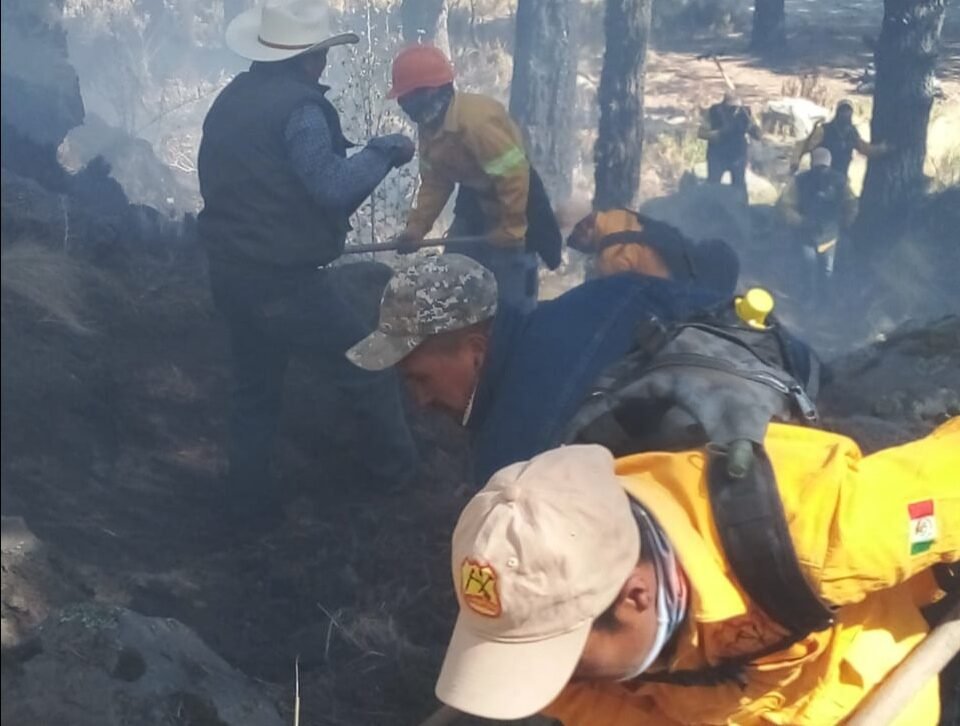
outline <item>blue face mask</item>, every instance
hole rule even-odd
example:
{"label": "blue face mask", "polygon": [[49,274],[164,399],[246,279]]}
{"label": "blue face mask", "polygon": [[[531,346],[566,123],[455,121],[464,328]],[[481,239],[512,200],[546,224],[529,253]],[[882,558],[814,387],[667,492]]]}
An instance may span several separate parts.
{"label": "blue face mask", "polygon": [[644,509],[634,503],[632,509],[641,529],[643,546],[650,547],[657,579],[656,609],[657,629],[652,646],[641,662],[626,677],[620,678],[621,682],[632,680],[647,670],[657,659],[667,643],[682,623],[686,613],[687,599],[682,587],[676,591],[669,584],[667,568],[677,568],[676,559],[673,549],[659,526]]}

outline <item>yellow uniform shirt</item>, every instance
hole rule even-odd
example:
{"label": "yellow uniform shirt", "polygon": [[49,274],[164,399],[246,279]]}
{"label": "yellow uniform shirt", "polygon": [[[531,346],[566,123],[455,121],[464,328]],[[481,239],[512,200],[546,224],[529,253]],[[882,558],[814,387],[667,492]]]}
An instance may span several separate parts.
{"label": "yellow uniform shirt", "polygon": [[[929,568],[936,563],[960,560],[960,421],[957,417],[924,439],[863,457],[853,441],[831,432],[771,424],[765,444],[775,471],[791,535],[802,569],[821,597],[838,607],[835,625],[747,667],[745,689],[734,683],[707,687],[664,684],[573,683],[546,711],[567,726],[616,726],[684,724],[784,724],[814,726],[840,723],[925,636],[928,627],[918,608],[937,593]],[[627,491],[656,518],[672,542],[690,583],[692,596],[688,617],[668,661],[654,667],[687,671],[718,663],[723,659],[756,652],[778,641],[785,633],[753,605],[734,580],[716,533],[707,496],[703,452],[640,454],[617,461]],[[900,726],[936,725],[939,711],[938,685],[935,678],[921,688],[905,713],[895,722]]]}
{"label": "yellow uniform shirt", "polygon": [[530,170],[519,130],[502,105],[493,99],[483,95],[457,92],[450,104],[442,124],[435,132],[427,133],[421,128],[419,142],[421,185],[407,224],[407,230],[422,238],[428,233],[447,202],[456,185],[460,184],[478,193],[481,207],[491,226],[490,235],[496,245],[523,247],[527,226],[526,212],[530,174]]}

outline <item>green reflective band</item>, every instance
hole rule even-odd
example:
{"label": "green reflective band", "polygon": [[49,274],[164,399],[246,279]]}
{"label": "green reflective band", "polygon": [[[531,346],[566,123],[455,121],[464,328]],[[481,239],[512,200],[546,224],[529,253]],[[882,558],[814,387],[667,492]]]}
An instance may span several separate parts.
{"label": "green reflective band", "polygon": [[516,146],[514,146],[500,156],[484,165],[483,169],[486,174],[494,176],[502,176],[513,170],[525,162],[526,158],[522,149]]}

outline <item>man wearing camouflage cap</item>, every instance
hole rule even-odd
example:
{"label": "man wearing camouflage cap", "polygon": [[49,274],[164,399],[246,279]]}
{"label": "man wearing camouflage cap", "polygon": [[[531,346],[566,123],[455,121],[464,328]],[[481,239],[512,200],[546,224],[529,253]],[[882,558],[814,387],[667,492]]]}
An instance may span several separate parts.
{"label": "man wearing camouflage cap", "polygon": [[351,349],[347,355],[358,365],[369,370],[381,370],[399,363],[432,336],[481,324],[493,317],[497,310],[497,284],[491,272],[468,257],[456,253],[427,257],[397,271],[391,279],[381,301],[379,328]]}
{"label": "man wearing camouflage cap", "polygon": [[634,342],[638,324],[653,315],[667,324],[730,296],[732,290],[700,290],[668,280],[634,275],[622,275],[588,281],[526,314],[510,306],[497,307],[497,283],[489,270],[462,254],[421,257],[395,272],[382,297],[378,329],[347,352],[351,362],[372,372],[397,365],[418,405],[447,412],[469,430],[474,449],[475,481],[482,484],[497,468],[528,458],[559,444],[566,426],[602,370],[626,354]]}

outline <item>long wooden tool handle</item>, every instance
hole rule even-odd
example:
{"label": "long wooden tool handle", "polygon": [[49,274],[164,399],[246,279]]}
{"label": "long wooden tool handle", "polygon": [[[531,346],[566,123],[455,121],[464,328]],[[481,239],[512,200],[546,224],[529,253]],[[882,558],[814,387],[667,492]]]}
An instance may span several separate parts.
{"label": "long wooden tool handle", "polygon": [[[488,238],[481,236],[454,236],[445,238],[431,238],[423,239],[415,245],[415,249],[438,246],[451,246],[484,243],[489,243]],[[393,241],[384,243],[351,245],[344,248],[344,254],[350,254],[371,253],[387,251],[395,251],[401,246]]]}
{"label": "long wooden tool handle", "polygon": [[944,620],[934,629],[925,638],[861,705],[853,717],[846,722],[847,726],[877,726],[890,723],[908,706],[911,700],[930,679],[935,677],[960,651],[960,604],[950,610]]}
{"label": "long wooden tool handle", "polygon": [[718,57],[714,54],[713,59],[717,67],[722,79],[727,87],[730,91],[735,92],[736,90],[735,86],[726,73]]}

